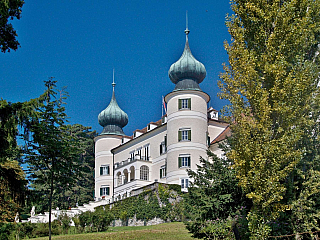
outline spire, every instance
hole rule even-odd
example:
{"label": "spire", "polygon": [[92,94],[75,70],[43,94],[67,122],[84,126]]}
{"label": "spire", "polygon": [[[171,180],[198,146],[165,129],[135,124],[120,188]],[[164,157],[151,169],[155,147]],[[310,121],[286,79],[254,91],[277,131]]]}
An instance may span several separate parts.
{"label": "spire", "polygon": [[116,85],[114,81],[114,69],[113,71],[113,81],[112,83],[113,91],[111,100],[107,108],[101,112],[98,116],[98,120],[100,125],[104,128],[101,134],[102,135],[106,134],[115,135],[125,135],[122,129],[123,127],[127,125],[128,121],[128,117],[126,113],[118,106],[115,96],[115,85]]}
{"label": "spire", "polygon": [[186,11],[186,28],[184,32],[185,32],[186,36],[186,41],[188,41],[188,35],[190,32],[190,30],[188,28],[188,11]]}
{"label": "spire", "polygon": [[168,72],[170,80],[176,85],[174,91],[183,90],[201,90],[198,84],[202,82],[206,75],[206,70],[203,64],[194,58],[191,52],[189,45],[188,38],[188,34],[191,32],[188,28],[188,16],[186,11],[186,30],[184,31],[186,35],[186,41],[184,50],[180,59],[176,62],[172,64]]}
{"label": "spire", "polygon": [[112,83],[113,91],[114,93],[116,83],[114,81],[114,68],[113,70],[113,82]]}

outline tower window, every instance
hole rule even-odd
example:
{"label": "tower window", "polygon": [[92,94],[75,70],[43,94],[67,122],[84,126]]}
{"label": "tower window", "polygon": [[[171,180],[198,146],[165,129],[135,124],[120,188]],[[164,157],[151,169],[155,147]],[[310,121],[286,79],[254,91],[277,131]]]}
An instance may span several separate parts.
{"label": "tower window", "polygon": [[179,99],[179,110],[187,109],[191,109],[191,98],[186,98],[188,99]]}
{"label": "tower window", "polygon": [[187,156],[181,156],[178,158],[178,162],[179,168],[184,167],[190,167],[191,163],[190,165],[191,160],[190,155],[185,155]]}
{"label": "tower window", "polygon": [[181,141],[191,141],[191,130],[189,129],[179,129],[178,136],[178,140]]}
{"label": "tower window", "polygon": [[106,196],[110,195],[110,187],[108,186],[101,186],[100,191],[100,196]]}
{"label": "tower window", "polygon": [[102,165],[100,168],[100,175],[109,175],[110,173],[110,169],[109,165]]}

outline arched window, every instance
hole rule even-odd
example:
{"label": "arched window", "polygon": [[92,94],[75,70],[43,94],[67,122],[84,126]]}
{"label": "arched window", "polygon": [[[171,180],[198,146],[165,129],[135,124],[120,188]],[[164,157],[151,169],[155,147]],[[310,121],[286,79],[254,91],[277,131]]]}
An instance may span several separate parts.
{"label": "arched window", "polygon": [[144,165],[140,167],[140,179],[143,180],[149,180],[149,170],[148,166]]}

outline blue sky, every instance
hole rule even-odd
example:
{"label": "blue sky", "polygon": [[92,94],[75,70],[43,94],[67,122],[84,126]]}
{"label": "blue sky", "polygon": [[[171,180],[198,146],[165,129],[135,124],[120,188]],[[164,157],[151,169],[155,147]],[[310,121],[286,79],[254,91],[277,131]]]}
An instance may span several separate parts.
{"label": "blue sky", "polygon": [[98,123],[97,116],[109,104],[112,93],[112,70],[115,69],[116,97],[118,104],[129,115],[129,122],[123,131],[130,136],[134,130],[144,128],[149,122],[161,119],[161,98],[175,88],[168,76],[168,71],[171,64],[178,60],[183,51],[185,40],[185,13],[188,9],[190,35],[189,39],[190,47],[194,56],[206,66],[207,76],[199,86],[211,96],[211,106],[219,110],[226,102],[217,98],[219,73],[223,71],[221,63],[229,61],[222,42],[230,39],[225,23],[226,14],[231,12],[229,1],[196,0],[182,1],[172,0],[168,1],[150,0],[111,1],[59,0],[32,0],[26,2],[22,9],[22,19],[13,21],[21,46],[18,50],[0,54],[0,97],[12,102],[23,101],[38,97],[44,90],[43,81],[52,76],[57,80],[59,89],[66,86],[70,96],[67,100],[66,110],[70,123],[79,123],[85,126],[90,126],[100,133],[103,129]]}

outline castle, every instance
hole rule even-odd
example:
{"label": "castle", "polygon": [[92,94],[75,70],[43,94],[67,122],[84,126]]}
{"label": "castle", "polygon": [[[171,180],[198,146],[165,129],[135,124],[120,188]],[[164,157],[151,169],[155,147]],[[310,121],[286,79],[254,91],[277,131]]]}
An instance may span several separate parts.
{"label": "castle", "polygon": [[169,78],[175,85],[174,90],[166,95],[164,99],[167,109],[166,114],[159,121],[149,123],[144,129],[134,131],[133,136],[126,136],[122,129],[128,122],[128,115],[118,106],[115,96],[115,83],[113,82],[113,92],[110,105],[98,115],[99,124],[104,128],[101,134],[95,138],[95,200],[109,199],[111,201],[119,200],[130,196],[132,191],[157,182],[169,184],[180,184],[182,191],[187,191],[190,181],[186,169],[196,170],[200,157],[206,158],[208,148],[218,156],[224,155],[222,151],[218,146],[220,141],[230,134],[230,130],[226,122],[219,120],[217,111],[207,105],[211,97],[201,90],[199,85],[206,76],[206,70],[203,64],[194,58],[189,47],[188,36],[189,32],[188,27],[185,31],[186,37],[185,48],[179,60],[171,65],[169,72]]}

